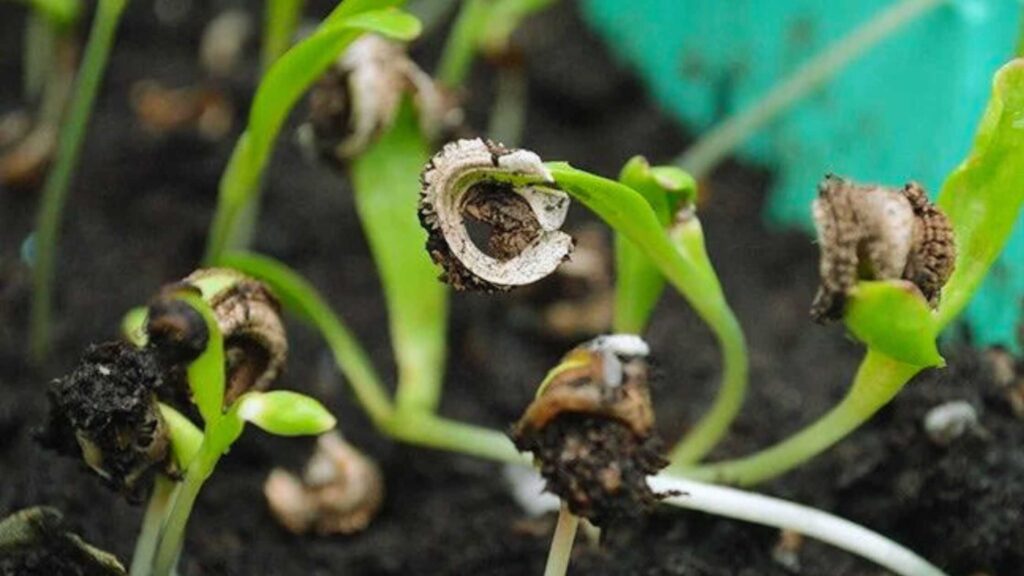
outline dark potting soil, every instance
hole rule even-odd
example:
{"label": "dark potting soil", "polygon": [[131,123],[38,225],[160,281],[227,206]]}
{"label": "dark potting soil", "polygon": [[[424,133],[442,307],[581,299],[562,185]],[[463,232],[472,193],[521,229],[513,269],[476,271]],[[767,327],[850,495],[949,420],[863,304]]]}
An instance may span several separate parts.
{"label": "dark potting soil", "polygon": [[[147,78],[182,87],[202,81],[195,54],[201,27],[227,3],[195,3],[181,21],[161,24],[154,14],[158,2],[139,1],[130,5],[86,142],[64,221],[58,271],[56,346],[50,364],[31,369],[25,355],[30,270],[19,259],[20,242],[32,231],[37,190],[0,192],[0,515],[42,503],[62,510],[74,533],[128,561],[142,515],[77,462],[40,449],[31,434],[46,418],[45,384],[70,370],[88,344],[113,337],[124,311],[148,300],[162,284],[186,276],[200,259],[221,173],[233,145],[256,75],[255,49],[225,88],[233,98],[236,122],[231,137],[208,143],[188,131],[154,137],[138,128],[128,103],[131,85]],[[310,440],[272,438],[251,429],[223,461],[201,495],[189,527],[181,573],[249,575],[540,574],[554,523],[552,516],[530,519],[512,500],[495,463],[396,444],[371,429],[315,333],[291,322],[292,356],[279,386],[317,395],[336,413],[345,436],[381,462],[389,492],[380,517],[363,533],[347,537],[296,537],[274,523],[262,498],[262,482],[274,465],[299,469],[314,447]],[[1024,574],[1024,428],[982,353],[950,348],[948,369],[924,374],[866,426],[813,462],[759,489],[839,513],[889,535],[954,574]],[[807,311],[816,286],[816,249],[805,235],[767,230],[758,218],[769,174],[729,164],[704,183],[701,213],[712,258],[747,334],[751,350],[751,394],[730,436],[713,457],[738,456],[780,440],[824,412],[842,396],[862,352],[840,329],[812,326]],[[547,159],[562,159],[610,176],[634,153],[667,162],[688,140],[650,101],[640,86],[583,26],[573,3],[568,2],[529,22],[517,36],[529,77],[529,111],[524,144]],[[344,179],[326,168],[305,165],[291,138],[284,137],[266,177],[264,203],[255,247],[294,266],[315,284],[360,337],[387,381],[393,378],[386,316],[374,268]],[[694,575],[875,575],[883,570],[822,544],[806,541],[795,553],[799,565],[772,559],[779,531],[661,506],[645,520],[606,534],[604,546],[577,545],[570,573],[581,574]],[[451,352],[442,411],[446,416],[503,429],[518,417],[548,367],[576,342],[539,332],[533,300],[515,294],[452,295]],[[678,295],[665,295],[648,334],[657,366],[653,390],[662,435],[674,440],[705,410],[717,384],[719,363],[712,337]],[[6,112],[19,104],[22,9],[5,2],[0,5],[0,104]],[[931,443],[921,428],[926,410],[948,399],[968,400],[978,412],[980,427],[944,448]],[[484,127],[494,76],[480,63],[470,86],[469,120]],[[433,63],[441,38],[434,32],[416,55]],[[579,206],[570,217],[573,227],[595,220]]]}

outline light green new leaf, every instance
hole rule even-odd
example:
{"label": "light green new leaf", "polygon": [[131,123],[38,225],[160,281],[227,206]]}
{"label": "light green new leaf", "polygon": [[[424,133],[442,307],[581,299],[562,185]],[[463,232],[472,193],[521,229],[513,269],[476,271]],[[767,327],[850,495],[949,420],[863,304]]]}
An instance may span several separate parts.
{"label": "light green new leaf", "polygon": [[934,314],[916,287],[909,281],[864,281],[859,283],[848,299],[843,320],[850,331],[870,348],[878,351],[898,361],[917,366],[942,366],[946,364],[936,348],[937,327]]}
{"label": "light green new leaf", "polygon": [[144,306],[140,306],[131,309],[123,316],[120,328],[122,336],[130,343],[139,348],[145,347],[148,341],[148,335],[145,329],[148,317],[148,308]]}
{"label": "light green new leaf", "polygon": [[243,420],[254,424],[270,433],[283,436],[319,435],[335,427],[337,421],[318,400],[292,391],[272,391],[263,393],[256,392],[243,395],[237,402],[237,416]]}
{"label": "light green new leaf", "polygon": [[200,296],[192,293],[182,293],[176,296],[188,304],[202,316],[208,331],[208,340],[206,348],[187,368],[187,378],[192,395],[192,401],[197,407],[206,425],[209,426],[221,418],[225,386],[225,363],[223,338],[211,308]]}
{"label": "light green new leaf", "polygon": [[173,408],[163,403],[158,403],[159,409],[168,429],[173,454],[179,470],[185,470],[198,452],[203,441],[203,433],[189,419]]}
{"label": "light green new leaf", "polygon": [[950,219],[956,235],[957,247],[956,269],[943,292],[939,313],[940,325],[944,327],[963,310],[1003,248],[1017,220],[1024,198],[1024,59],[1017,59],[1000,68],[993,81],[993,93],[975,138],[974,146],[969,156],[947,179],[938,198],[938,204]]}
{"label": "light green new leaf", "polygon": [[[664,277],[655,265],[629,240],[621,234],[615,234],[615,261],[616,278],[613,331],[623,333],[642,333],[664,288]],[[651,167],[645,158],[637,156],[626,163],[620,173],[619,182],[638,192],[645,198],[664,229],[668,228],[680,203],[693,201],[697,188],[692,178],[682,170],[674,167]]]}
{"label": "light green new leaf", "polygon": [[351,163],[356,205],[384,289],[392,342],[398,367],[398,388],[396,400],[398,409],[434,413],[440,400],[446,350],[445,331],[448,324],[448,289],[438,278],[440,272],[424,249],[428,238],[416,213],[420,192],[420,173],[430,157],[426,138],[423,134],[411,102],[406,99],[392,126],[363,154]]}

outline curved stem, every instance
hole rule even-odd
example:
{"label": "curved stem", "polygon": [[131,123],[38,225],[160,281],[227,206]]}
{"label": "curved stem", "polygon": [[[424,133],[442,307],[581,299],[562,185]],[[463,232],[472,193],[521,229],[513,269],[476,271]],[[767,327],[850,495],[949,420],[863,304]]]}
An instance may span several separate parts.
{"label": "curved stem", "polygon": [[861,365],[851,389],[840,403],[818,420],[791,437],[771,447],[744,458],[716,463],[691,469],[675,465],[672,470],[689,478],[728,484],[749,485],[783,474],[827,449],[865,422],[884,405],[888,403],[921,368],[898,362],[877,352],[869,352]]}
{"label": "curved stem", "polygon": [[703,135],[698,142],[676,159],[675,163],[689,172],[698,179],[710,172],[716,165],[761,128],[827,82],[847,65],[879,43],[948,0],[903,0],[883,10],[866,23],[857,28],[825,49],[773,87],[752,105],[731,116]]}
{"label": "curved stem", "polygon": [[207,435],[196,457],[189,466],[184,478],[173,500],[172,508],[163,525],[156,546],[156,552],[152,568],[151,576],[168,576],[173,571],[182,548],[186,526],[190,515],[201,488],[214,469],[222,453],[219,447]]}
{"label": "curved stem", "polygon": [[463,0],[461,7],[455,22],[450,32],[442,53],[436,76],[441,83],[450,88],[455,88],[462,85],[471,69],[473,58],[477,49],[478,33],[485,25],[490,12],[488,2],[484,0]]}
{"label": "curved stem", "polygon": [[127,0],[101,0],[94,18],[66,122],[62,127],[54,165],[44,185],[36,226],[37,255],[33,271],[33,297],[30,316],[30,346],[33,359],[38,363],[49,353],[53,298],[53,287],[59,229],[72,175],[78,159],[83,139],[114,40],[116,30]]}
{"label": "curved stem", "polygon": [[868,559],[901,576],[945,576],[942,571],[916,554],[884,536],[844,519],[817,509],[775,498],[727,487],[705,484],[662,474],[650,479],[649,483],[654,491],[675,491],[680,492],[663,500],[668,504],[753,523],[791,530],[832,545]]}
{"label": "curved stem", "polygon": [[507,436],[495,430],[429,415],[407,414],[400,418],[395,418],[388,431],[393,437],[406,443],[442,450],[452,451],[501,462],[529,465],[529,457],[517,451]]}
{"label": "curved stem", "polygon": [[673,455],[686,464],[699,460],[725,433],[740,408],[746,391],[748,374],[748,358],[745,339],[737,319],[726,301],[719,282],[707,258],[698,220],[675,231],[673,243],[642,196],[624,185],[577,170],[565,164],[555,163],[547,165],[559,185],[606,221],[611,227],[634,243],[659,269],[666,278],[687,300],[715,335],[723,354],[723,384],[711,410]]}
{"label": "curved stem", "polygon": [[154,485],[144,517],[142,526],[131,561],[130,576],[147,576],[150,572],[154,558],[162,521],[172,501],[177,486],[175,482],[163,475],[158,475],[155,480]]}
{"label": "curved stem", "polygon": [[557,523],[545,568],[544,576],[562,576],[566,574],[571,557],[572,549],[580,519],[569,511],[567,506],[563,503],[560,509]]}

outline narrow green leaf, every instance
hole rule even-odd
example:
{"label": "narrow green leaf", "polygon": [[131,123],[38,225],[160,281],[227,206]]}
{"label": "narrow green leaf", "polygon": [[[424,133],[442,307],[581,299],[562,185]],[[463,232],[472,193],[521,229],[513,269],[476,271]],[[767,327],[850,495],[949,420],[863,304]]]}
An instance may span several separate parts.
{"label": "narrow green leaf", "polygon": [[158,404],[162,416],[168,428],[172,450],[178,469],[185,470],[198,452],[203,441],[203,432],[196,427],[191,421],[175,409],[163,403]]}
{"label": "narrow green leaf", "polygon": [[187,378],[192,394],[192,401],[197,407],[207,427],[221,418],[225,385],[225,364],[223,338],[212,310],[200,296],[192,293],[183,293],[177,296],[201,314],[207,326],[209,336],[206,349],[187,367]]}
{"label": "narrow green leaf", "polygon": [[[615,239],[616,279],[613,331],[627,333],[642,333],[664,288],[665,280],[658,268],[627,238],[617,232]],[[626,163],[620,173],[619,182],[641,194],[648,203],[664,229],[668,228],[680,203],[694,200],[696,185],[692,178],[682,170],[674,167],[651,167],[645,158],[637,156]]]}
{"label": "narrow green leaf", "polygon": [[848,298],[844,318],[847,327],[858,339],[874,349],[898,361],[917,366],[943,366],[945,362],[936,348],[937,325],[934,314],[916,287],[910,282],[898,280],[894,281],[861,281]]}
{"label": "narrow green leaf", "polygon": [[250,393],[242,396],[237,403],[237,415],[243,420],[254,424],[269,433],[284,436],[317,435],[336,427],[336,420],[319,401],[307,396],[289,391],[273,391],[262,393]]}
{"label": "narrow green leaf", "polygon": [[940,326],[945,326],[963,310],[1003,248],[1018,218],[1024,198],[1024,59],[1016,59],[1002,67],[994,77],[993,93],[976,135],[974,145],[968,157],[947,179],[938,198],[938,204],[951,220],[956,235],[957,253],[956,268],[943,292],[939,315]]}
{"label": "narrow green leaf", "polygon": [[420,171],[431,155],[412,104],[407,100],[403,105],[392,128],[386,132],[363,154],[351,163],[351,172],[357,210],[374,258],[386,298],[391,338],[398,366],[398,385],[396,400],[399,410],[414,410],[433,413],[439,403],[446,350],[447,302],[447,287],[438,280],[439,272],[424,249],[427,236],[417,217]]}
{"label": "narrow green leaf", "polygon": [[324,24],[328,24],[335,23],[360,13],[375,10],[380,10],[395,7],[400,7],[406,0],[343,0],[339,4],[324,20]]}

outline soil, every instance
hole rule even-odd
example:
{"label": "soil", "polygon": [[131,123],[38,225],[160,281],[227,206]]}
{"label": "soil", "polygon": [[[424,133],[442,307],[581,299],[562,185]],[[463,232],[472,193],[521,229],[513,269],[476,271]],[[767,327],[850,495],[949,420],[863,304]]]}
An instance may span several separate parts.
{"label": "soil", "polygon": [[[176,87],[200,83],[195,51],[203,24],[227,4],[194,2],[180,20],[162,23],[155,15],[162,2],[134,2],[128,10],[80,162],[63,226],[58,273],[56,348],[50,364],[34,369],[25,359],[26,320],[30,293],[29,272],[18,251],[33,226],[36,190],[0,192],[0,516],[33,505],[55,506],[84,540],[128,560],[143,511],[106,487],[80,463],[39,448],[31,435],[46,419],[46,383],[70,370],[88,344],[111,339],[125,310],[148,301],[162,284],[187,276],[200,258],[218,186],[256,77],[255,45],[237,75],[219,86],[233,98],[236,121],[229,138],[208,142],[189,130],[157,136],[138,128],[128,98],[133,83],[151,78]],[[290,321],[291,358],[278,386],[317,395],[336,413],[346,437],[381,462],[388,494],[380,517],[362,534],[345,537],[294,537],[273,521],[262,497],[262,483],[274,465],[299,470],[315,442],[246,433],[204,488],[189,527],[182,575],[256,575],[541,574],[554,517],[531,518],[514,503],[495,463],[396,444],[372,430],[315,333]],[[1024,565],[1024,428],[1007,396],[1004,373],[990,369],[989,357],[954,344],[945,349],[950,368],[923,374],[864,428],[803,468],[759,489],[833,511],[887,534],[954,574],[1016,576]],[[816,286],[817,250],[805,235],[767,230],[758,216],[770,174],[730,163],[704,183],[701,214],[712,259],[749,338],[753,388],[735,428],[713,458],[744,454],[783,438],[822,413],[842,396],[862,352],[839,328],[812,325],[807,314]],[[610,176],[634,153],[664,163],[689,141],[648,99],[639,84],[582,25],[576,4],[565,1],[542,18],[532,19],[516,37],[529,75],[529,111],[524,144],[547,159],[562,159]],[[291,139],[283,138],[268,174],[256,248],[294,266],[318,288],[358,334],[387,381],[394,377],[383,299],[345,180],[324,167],[308,167]],[[602,546],[577,545],[571,574],[699,575],[884,574],[879,568],[826,546],[806,540],[795,554],[799,565],[774,560],[779,531],[662,507],[644,521],[607,533]],[[537,310],[522,293],[452,295],[451,353],[442,412],[453,418],[504,429],[519,417],[546,370],[576,343],[538,331]],[[657,368],[652,388],[661,435],[674,440],[707,407],[717,382],[719,361],[712,337],[678,296],[665,295],[648,334]],[[19,103],[22,8],[0,2],[0,110],[13,110]],[[969,401],[979,413],[980,427],[943,448],[930,442],[920,426],[926,410],[950,398]],[[469,121],[483,127],[495,84],[486,64],[477,64],[470,89]],[[434,32],[415,54],[423,62],[435,61],[442,32]],[[577,206],[569,223],[580,228],[594,219]],[[309,13],[324,14],[327,2],[313,2]]]}

